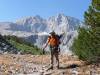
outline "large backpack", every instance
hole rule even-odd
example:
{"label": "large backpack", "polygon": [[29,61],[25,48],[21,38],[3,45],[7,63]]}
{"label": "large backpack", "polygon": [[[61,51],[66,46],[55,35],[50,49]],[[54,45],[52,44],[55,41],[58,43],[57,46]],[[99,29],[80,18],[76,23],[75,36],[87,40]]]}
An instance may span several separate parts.
{"label": "large backpack", "polygon": [[59,36],[57,35],[53,36],[49,36],[48,38],[48,41],[49,45],[54,46],[59,46],[60,42]]}

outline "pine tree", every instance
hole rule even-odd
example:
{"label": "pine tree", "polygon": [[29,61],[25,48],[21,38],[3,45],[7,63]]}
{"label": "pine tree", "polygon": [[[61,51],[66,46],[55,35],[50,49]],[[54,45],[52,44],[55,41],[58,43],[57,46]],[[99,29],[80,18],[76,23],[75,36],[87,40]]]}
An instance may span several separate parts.
{"label": "pine tree", "polygon": [[100,27],[100,0],[92,0],[92,2],[90,6],[89,7],[88,11],[86,11],[84,16],[85,20],[85,22],[86,24],[91,26],[92,28],[99,27]]}
{"label": "pine tree", "polygon": [[100,0],[92,0],[92,1],[91,5],[90,5],[88,10],[85,12],[84,17],[85,24],[89,26],[87,29],[83,28],[80,28],[79,31],[79,35],[78,37],[73,44],[72,48],[74,53],[80,57],[78,58],[82,58],[80,59],[85,60],[89,62],[89,63],[93,63],[96,62],[96,63],[100,61]]}

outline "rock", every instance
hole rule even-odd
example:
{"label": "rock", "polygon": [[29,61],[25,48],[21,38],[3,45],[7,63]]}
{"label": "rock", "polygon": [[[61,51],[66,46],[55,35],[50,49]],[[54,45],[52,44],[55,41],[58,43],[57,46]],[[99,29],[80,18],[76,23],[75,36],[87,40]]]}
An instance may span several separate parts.
{"label": "rock", "polygon": [[4,52],[4,54],[8,54],[8,52]]}

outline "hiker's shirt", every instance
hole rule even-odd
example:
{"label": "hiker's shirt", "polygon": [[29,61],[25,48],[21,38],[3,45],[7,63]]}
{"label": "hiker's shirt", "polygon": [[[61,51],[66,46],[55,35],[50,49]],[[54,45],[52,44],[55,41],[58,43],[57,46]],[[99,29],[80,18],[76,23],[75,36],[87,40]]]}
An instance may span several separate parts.
{"label": "hiker's shirt", "polygon": [[54,36],[49,36],[47,42],[50,46],[54,47],[59,45],[59,39],[56,35]]}
{"label": "hiker's shirt", "polygon": [[57,55],[58,52],[59,40],[57,36],[56,35],[54,36],[49,36],[47,42],[50,48],[51,54],[51,55],[56,53]]}

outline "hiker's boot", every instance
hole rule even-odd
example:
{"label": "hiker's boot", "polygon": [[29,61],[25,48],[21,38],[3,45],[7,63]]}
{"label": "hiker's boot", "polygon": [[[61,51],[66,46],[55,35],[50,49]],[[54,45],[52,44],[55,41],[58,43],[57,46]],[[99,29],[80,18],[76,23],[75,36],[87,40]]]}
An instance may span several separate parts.
{"label": "hiker's boot", "polygon": [[53,66],[51,66],[46,70],[53,70]]}
{"label": "hiker's boot", "polygon": [[51,64],[50,67],[52,70],[54,65],[52,64]]}
{"label": "hiker's boot", "polygon": [[53,70],[53,66],[49,66],[51,67],[49,68]]}

